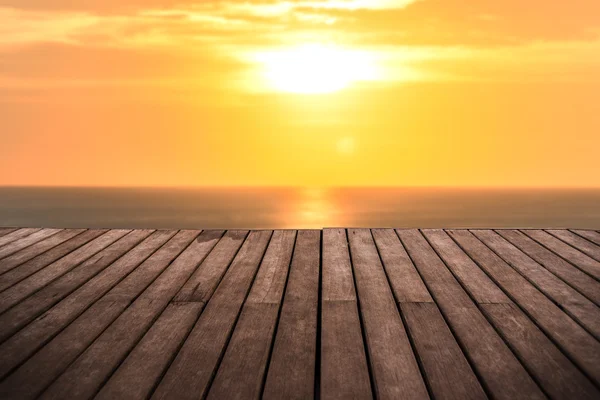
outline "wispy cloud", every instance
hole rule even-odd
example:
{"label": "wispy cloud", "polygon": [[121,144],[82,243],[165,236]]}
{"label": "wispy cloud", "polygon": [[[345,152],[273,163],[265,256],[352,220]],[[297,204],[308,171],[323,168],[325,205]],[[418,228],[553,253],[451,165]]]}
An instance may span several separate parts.
{"label": "wispy cloud", "polygon": [[146,82],[212,81],[216,77],[232,82],[253,70],[251,54],[273,48],[311,42],[332,43],[372,52],[388,72],[382,76],[391,81],[410,78],[426,80],[472,80],[533,79],[542,76],[546,79],[600,79],[600,74],[593,72],[600,64],[600,3],[588,0],[542,2],[516,0],[467,2],[459,0],[304,0],[289,1],[257,0],[243,2],[227,0],[192,1],[182,0],[93,0],[84,2],[68,0],[0,0],[0,86],[19,85],[25,79],[36,79],[47,84],[68,81],[74,84],[89,84],[111,80],[116,83],[128,80]]}

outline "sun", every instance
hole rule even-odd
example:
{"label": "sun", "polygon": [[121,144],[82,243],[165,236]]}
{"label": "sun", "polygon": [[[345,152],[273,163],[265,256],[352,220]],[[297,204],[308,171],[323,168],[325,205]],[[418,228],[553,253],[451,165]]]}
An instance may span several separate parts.
{"label": "sun", "polygon": [[264,75],[269,86],[276,91],[304,94],[318,94],[335,92],[343,89],[358,81],[375,80],[378,75],[375,61],[370,53],[347,49],[331,45],[307,44],[292,48],[259,54],[257,58],[264,65]]}

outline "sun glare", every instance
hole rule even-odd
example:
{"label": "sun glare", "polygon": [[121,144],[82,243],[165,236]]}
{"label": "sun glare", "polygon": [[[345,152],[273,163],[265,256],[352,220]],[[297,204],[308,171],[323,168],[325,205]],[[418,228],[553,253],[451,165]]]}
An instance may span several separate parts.
{"label": "sun glare", "polygon": [[305,94],[318,94],[335,92],[345,88],[356,82],[361,81],[375,80],[378,76],[375,60],[369,52],[350,50],[334,46],[311,44],[284,50],[259,54],[257,58],[264,66],[264,75],[270,87],[278,91]]}

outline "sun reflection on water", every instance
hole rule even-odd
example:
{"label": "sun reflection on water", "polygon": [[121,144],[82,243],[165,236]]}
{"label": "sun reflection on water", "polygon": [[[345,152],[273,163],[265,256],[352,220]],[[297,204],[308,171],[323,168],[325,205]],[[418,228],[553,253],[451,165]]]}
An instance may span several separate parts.
{"label": "sun reflection on water", "polygon": [[334,203],[329,190],[324,188],[304,188],[299,191],[297,201],[293,203],[286,218],[286,228],[292,229],[306,229],[318,227],[328,227],[333,225],[335,220],[339,225],[339,211],[334,207]]}

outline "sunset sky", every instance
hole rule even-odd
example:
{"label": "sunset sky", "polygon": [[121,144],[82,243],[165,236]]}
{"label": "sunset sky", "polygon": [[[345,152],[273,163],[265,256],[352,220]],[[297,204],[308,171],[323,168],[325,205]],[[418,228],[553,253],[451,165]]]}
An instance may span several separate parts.
{"label": "sunset sky", "polygon": [[600,2],[596,0],[350,0],[242,1],[220,0],[0,0],[0,185],[203,186],[227,185],[386,186],[561,186],[600,187]]}

